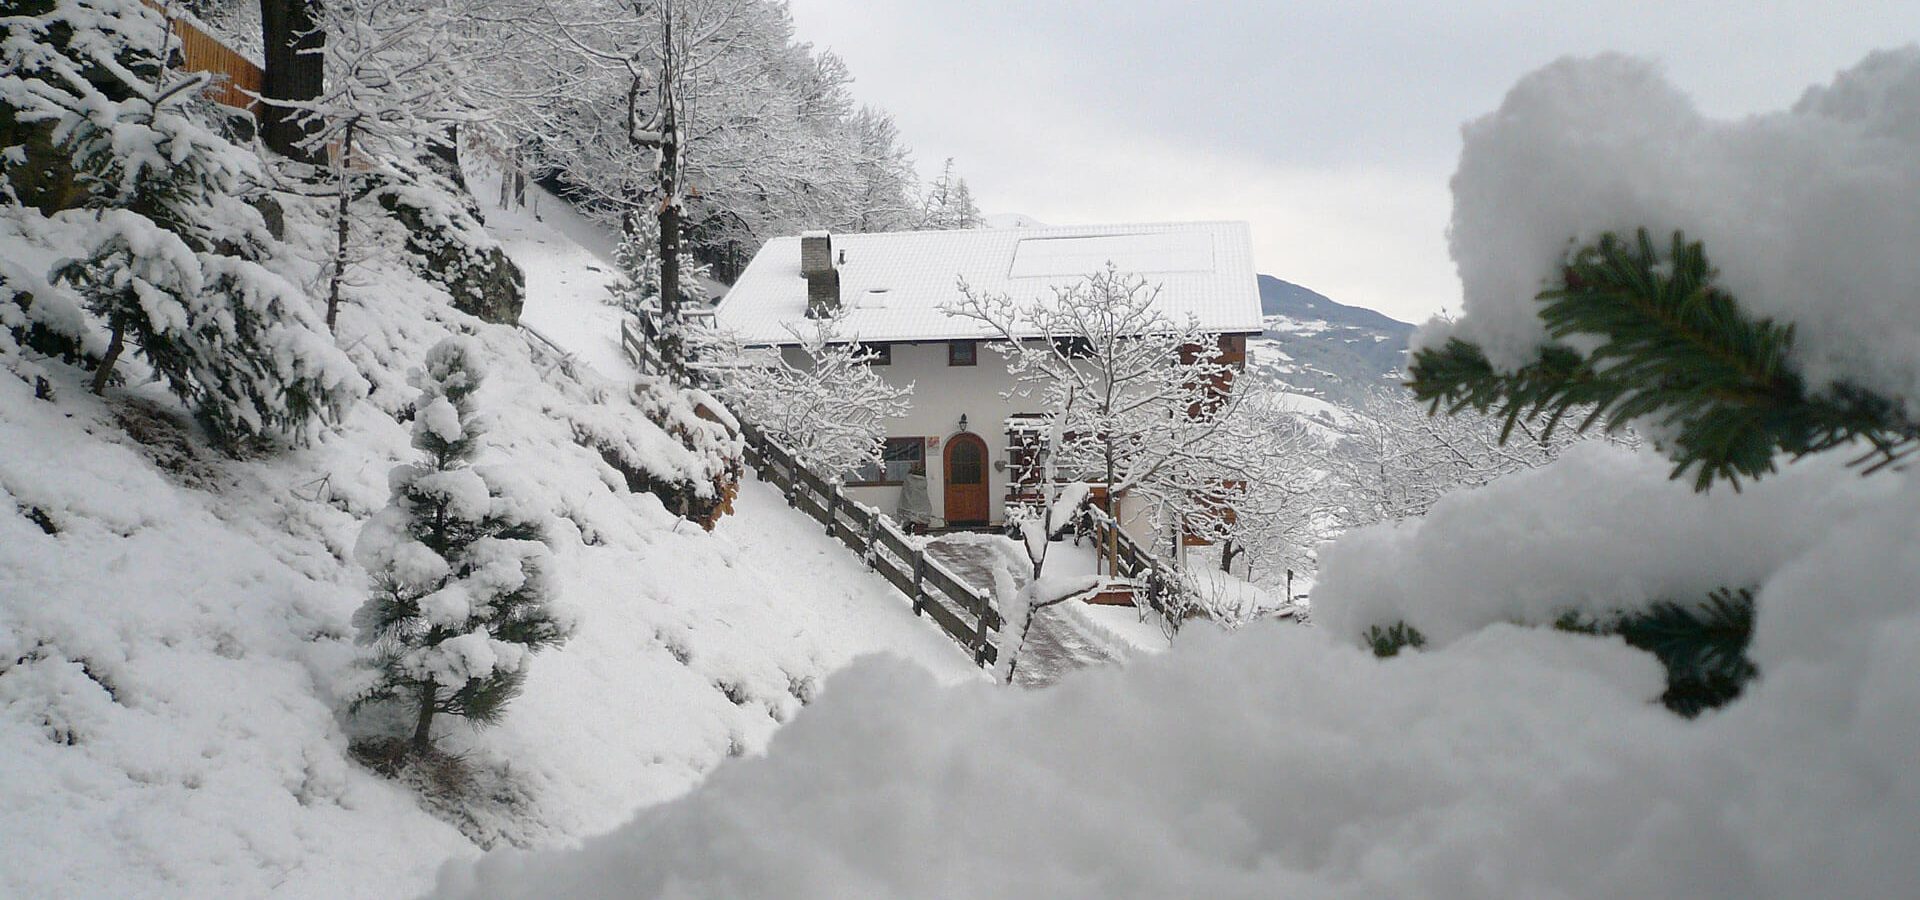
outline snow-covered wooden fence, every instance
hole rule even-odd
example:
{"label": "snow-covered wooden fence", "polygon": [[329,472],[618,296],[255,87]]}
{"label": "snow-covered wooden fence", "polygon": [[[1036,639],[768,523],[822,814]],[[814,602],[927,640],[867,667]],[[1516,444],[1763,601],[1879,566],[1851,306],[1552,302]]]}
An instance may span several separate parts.
{"label": "snow-covered wooden fence", "polygon": [[[747,461],[763,480],[781,489],[790,506],[803,511],[911,601],[915,615],[925,615],[972,653],[978,665],[992,667],[1000,651],[995,639],[1004,622],[987,592],[973,587],[915,544],[890,517],[847,496],[841,486],[797,462],[792,453],[751,424],[742,422]],[[653,339],[659,332],[657,324],[642,318],[622,325],[622,346],[642,372],[671,375]],[[696,369],[690,377],[696,387],[711,387]]]}
{"label": "snow-covered wooden fence", "polygon": [[781,489],[790,504],[824,525],[827,532],[865,560],[868,566],[910,599],[915,613],[927,615],[955,640],[970,649],[979,665],[991,666],[1000,654],[994,638],[1004,622],[987,593],[970,585],[914,543],[891,518],[848,497],[841,487],[796,462],[791,454],[751,425],[743,425],[747,449],[747,461],[763,479]]}

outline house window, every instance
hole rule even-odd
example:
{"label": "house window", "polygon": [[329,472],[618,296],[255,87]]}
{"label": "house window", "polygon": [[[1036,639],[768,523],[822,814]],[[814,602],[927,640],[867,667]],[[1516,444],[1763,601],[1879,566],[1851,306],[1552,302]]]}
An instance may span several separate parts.
{"label": "house window", "polygon": [[881,343],[861,343],[860,349],[866,356],[864,361],[871,366],[888,366],[892,364],[891,344]]}
{"label": "house window", "polygon": [[1056,354],[1065,358],[1072,359],[1087,358],[1093,356],[1093,348],[1088,338],[1080,336],[1053,338],[1053,344]]}
{"label": "house window", "polygon": [[975,366],[977,362],[977,343],[972,340],[954,340],[949,342],[949,366]]}
{"label": "house window", "polygon": [[883,449],[882,460],[877,463],[867,463],[857,470],[848,483],[852,485],[897,485],[903,483],[908,474],[916,472],[924,473],[925,439],[917,437],[888,438]]}

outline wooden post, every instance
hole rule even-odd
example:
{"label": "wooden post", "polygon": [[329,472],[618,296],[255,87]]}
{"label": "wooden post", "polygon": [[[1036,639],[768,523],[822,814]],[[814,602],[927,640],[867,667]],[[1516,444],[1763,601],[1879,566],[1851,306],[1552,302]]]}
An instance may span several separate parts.
{"label": "wooden post", "polygon": [[870,517],[866,535],[866,561],[870,569],[877,569],[878,546],[877,541],[881,515],[876,511]]}
{"label": "wooden post", "polygon": [[912,599],[913,611],[916,616],[921,615],[925,596],[923,583],[924,579],[926,562],[924,549],[915,548],[913,564],[913,590]]}
{"label": "wooden post", "polygon": [[975,654],[976,664],[984,666],[987,662],[986,650],[989,632],[987,610],[991,606],[989,598],[982,596],[976,595],[980,607],[976,611],[976,630],[973,646]]}
{"label": "wooden post", "polygon": [[834,537],[834,525],[836,510],[841,498],[839,487],[834,485],[828,492],[824,506],[824,522],[826,534],[830,537]]}

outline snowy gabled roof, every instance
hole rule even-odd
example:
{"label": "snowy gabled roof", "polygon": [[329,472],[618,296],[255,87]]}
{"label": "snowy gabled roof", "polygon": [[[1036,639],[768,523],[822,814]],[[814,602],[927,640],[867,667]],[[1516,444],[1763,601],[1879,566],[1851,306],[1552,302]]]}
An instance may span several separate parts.
{"label": "snowy gabled roof", "polygon": [[[920,341],[993,337],[983,323],[944,314],[939,307],[959,299],[957,281],[962,278],[977,291],[1004,292],[1020,301],[1050,297],[1054,286],[1069,285],[1112,262],[1122,272],[1136,273],[1161,289],[1158,300],[1168,317],[1182,321],[1191,313],[1207,329],[1223,333],[1258,333],[1263,327],[1248,226],[1242,222],[1192,222],[830,235],[843,304],[851,309],[844,332],[863,341]],[[783,237],[770,240],[758,253],[717,308],[717,324],[751,346],[795,343],[788,324],[806,330],[806,282],[800,271],[800,237]]]}

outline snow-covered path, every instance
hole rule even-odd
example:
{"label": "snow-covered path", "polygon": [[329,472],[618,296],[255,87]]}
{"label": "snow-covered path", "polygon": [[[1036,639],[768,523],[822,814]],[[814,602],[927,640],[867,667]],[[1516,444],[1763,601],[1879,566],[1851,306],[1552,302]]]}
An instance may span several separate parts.
{"label": "snow-covered path", "polygon": [[[486,209],[488,228],[526,276],[527,299],[520,321],[564,347],[601,374],[615,377],[629,370],[618,341],[622,312],[605,302],[610,284],[618,277],[611,260],[581,241],[592,239],[592,225],[544,194],[538,220],[533,209]],[[490,184],[475,182],[480,197],[496,196]]]}
{"label": "snow-covered path", "polygon": [[715,532],[737,545],[743,558],[777,567],[779,600],[794,607],[793,617],[813,631],[825,634],[860,632],[846,637],[862,646],[899,648],[898,653],[920,661],[952,659],[956,667],[938,672],[943,678],[986,677],[985,672],[974,667],[967,650],[945,635],[930,619],[916,617],[906,599],[807,516],[788,507],[778,490],[749,473],[735,504],[735,513],[721,521]]}
{"label": "snow-covered path", "polygon": [[[1168,645],[1158,625],[1142,622],[1132,606],[1098,606],[1072,600],[1038,609],[1027,628],[1012,675],[1013,684],[1029,688],[1050,686],[1072,671],[1120,663],[1140,652],[1159,652]],[[934,538],[925,543],[927,553],[970,584],[991,592],[995,584],[994,569],[1005,567],[1019,588],[1029,581],[1023,552],[1014,540],[998,535],[960,532]],[[1093,571],[1092,547],[1061,543],[1051,552],[1050,571]]]}

